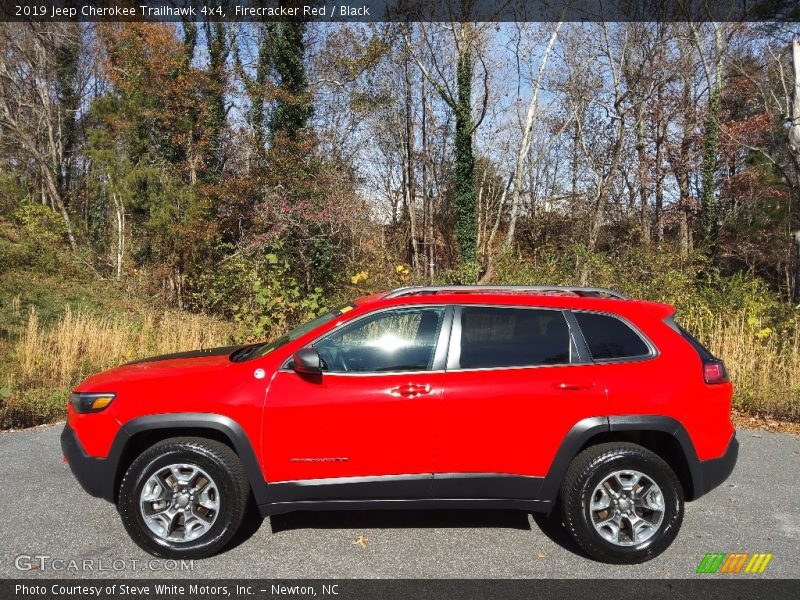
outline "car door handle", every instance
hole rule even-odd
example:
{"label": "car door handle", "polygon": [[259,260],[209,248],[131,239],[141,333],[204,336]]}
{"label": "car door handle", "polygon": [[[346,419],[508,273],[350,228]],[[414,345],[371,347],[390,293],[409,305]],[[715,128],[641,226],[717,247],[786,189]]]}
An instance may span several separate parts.
{"label": "car door handle", "polygon": [[406,397],[415,397],[421,395],[430,393],[431,389],[431,386],[427,384],[406,384],[391,389],[390,392],[392,395]]}
{"label": "car door handle", "polygon": [[594,383],[588,382],[562,382],[554,386],[558,389],[565,391],[571,391],[586,390],[590,389],[594,387]]}

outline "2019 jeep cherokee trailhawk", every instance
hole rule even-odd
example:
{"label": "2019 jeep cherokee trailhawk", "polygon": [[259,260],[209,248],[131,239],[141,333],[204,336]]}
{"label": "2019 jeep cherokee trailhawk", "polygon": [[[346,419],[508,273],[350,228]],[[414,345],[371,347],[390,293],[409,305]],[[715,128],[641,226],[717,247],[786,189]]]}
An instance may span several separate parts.
{"label": "2019 jeep cherokee trailhawk", "polygon": [[724,365],[673,321],[674,307],[628,299],[613,291],[590,288],[467,287],[409,288],[367,297],[318,318],[269,343],[182,353],[142,360],[88,378],[72,394],[62,438],[63,451],[78,481],[88,492],[114,502],[132,539],[152,555],[199,559],[221,550],[236,532],[251,497],[265,516],[298,509],[501,507],[548,513],[557,508],[567,529],[590,556],[609,563],[645,562],[669,546],[681,526],[685,500],[696,499],[726,479],[736,463],[738,446],[729,416],[732,390]]}

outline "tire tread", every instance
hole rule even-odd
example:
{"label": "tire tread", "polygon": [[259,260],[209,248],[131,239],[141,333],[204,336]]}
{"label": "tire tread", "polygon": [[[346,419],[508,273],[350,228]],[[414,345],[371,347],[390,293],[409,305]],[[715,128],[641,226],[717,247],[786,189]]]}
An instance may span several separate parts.
{"label": "tire tread", "polygon": [[[120,482],[117,506],[123,524],[135,543],[154,556],[165,558],[203,558],[213,555],[227,544],[239,528],[245,515],[250,493],[250,484],[245,470],[237,454],[226,444],[212,439],[193,437],[171,437],[156,443],[145,450],[133,461]],[[214,541],[196,548],[192,547],[185,548],[161,545],[151,539],[147,532],[142,531],[137,519],[135,495],[135,488],[141,476],[140,471],[162,456],[172,452],[191,453],[201,455],[215,462],[224,469],[231,480],[235,492],[234,497],[227,500],[231,505],[230,522]]]}
{"label": "tire tread", "polygon": [[[568,532],[586,554],[595,559],[604,562],[616,564],[634,564],[644,562],[658,555],[670,545],[679,530],[683,515],[684,500],[682,487],[672,468],[658,455],[640,445],[628,442],[608,442],[588,447],[575,457],[569,467],[562,483],[560,495],[560,505],[564,526]],[[584,519],[583,492],[586,483],[599,467],[617,459],[629,459],[656,467],[668,480],[677,497],[677,507],[674,523],[663,524],[657,535],[663,535],[657,541],[643,550],[634,552],[616,547],[601,539]]]}

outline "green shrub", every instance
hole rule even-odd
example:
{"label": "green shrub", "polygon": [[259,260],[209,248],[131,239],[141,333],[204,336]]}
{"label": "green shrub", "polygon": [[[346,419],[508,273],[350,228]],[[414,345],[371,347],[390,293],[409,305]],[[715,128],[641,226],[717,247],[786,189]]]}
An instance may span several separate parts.
{"label": "green shrub", "polygon": [[279,245],[266,252],[238,253],[211,272],[202,273],[193,283],[197,291],[196,300],[200,308],[232,318],[238,327],[238,338],[241,342],[270,339],[309,319],[316,317],[327,310],[327,303],[320,286],[307,292],[294,277],[290,262]]}
{"label": "green shrub", "polygon": [[36,269],[38,272],[54,273],[64,268],[66,262],[64,257],[70,254],[63,250],[67,237],[67,229],[62,217],[50,208],[41,204],[30,202],[22,202],[11,214],[11,220],[18,230],[17,235],[17,247],[14,252],[12,265]]}

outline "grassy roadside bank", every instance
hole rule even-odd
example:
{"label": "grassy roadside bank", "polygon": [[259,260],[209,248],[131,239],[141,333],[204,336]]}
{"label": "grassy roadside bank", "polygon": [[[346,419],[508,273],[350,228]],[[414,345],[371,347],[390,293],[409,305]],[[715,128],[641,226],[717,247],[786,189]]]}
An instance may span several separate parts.
{"label": "grassy roadside bank", "polygon": [[22,428],[50,422],[63,418],[68,393],[76,384],[89,375],[138,358],[189,349],[214,347],[231,343],[235,327],[223,320],[176,310],[164,310],[121,292],[112,285],[99,282],[86,286],[45,276],[17,272],[0,278],[0,429]]}
{"label": "grassy roadside bank", "polygon": [[778,331],[765,327],[756,319],[741,314],[733,317],[721,316],[690,317],[681,321],[682,325],[699,337],[712,353],[724,359],[735,387],[734,406],[740,412],[754,416],[800,423],[800,332],[797,328]]}
{"label": "grassy roadside bank", "polygon": [[[12,340],[5,340],[0,383],[0,428],[21,428],[48,422],[62,417],[67,392],[88,375],[137,358],[182,350],[223,345],[231,341],[234,329],[229,323],[206,316],[173,311],[159,312],[144,310],[140,313],[95,314],[85,309],[73,309],[68,305],[58,319],[43,319],[33,304],[24,312],[18,296],[12,299],[11,312],[19,318],[18,333]],[[800,421],[800,336],[796,330],[791,337],[763,333],[764,329],[744,317],[733,321],[720,318],[683,322],[699,335],[715,354],[725,359],[736,386],[735,407],[740,414],[771,420]]]}

